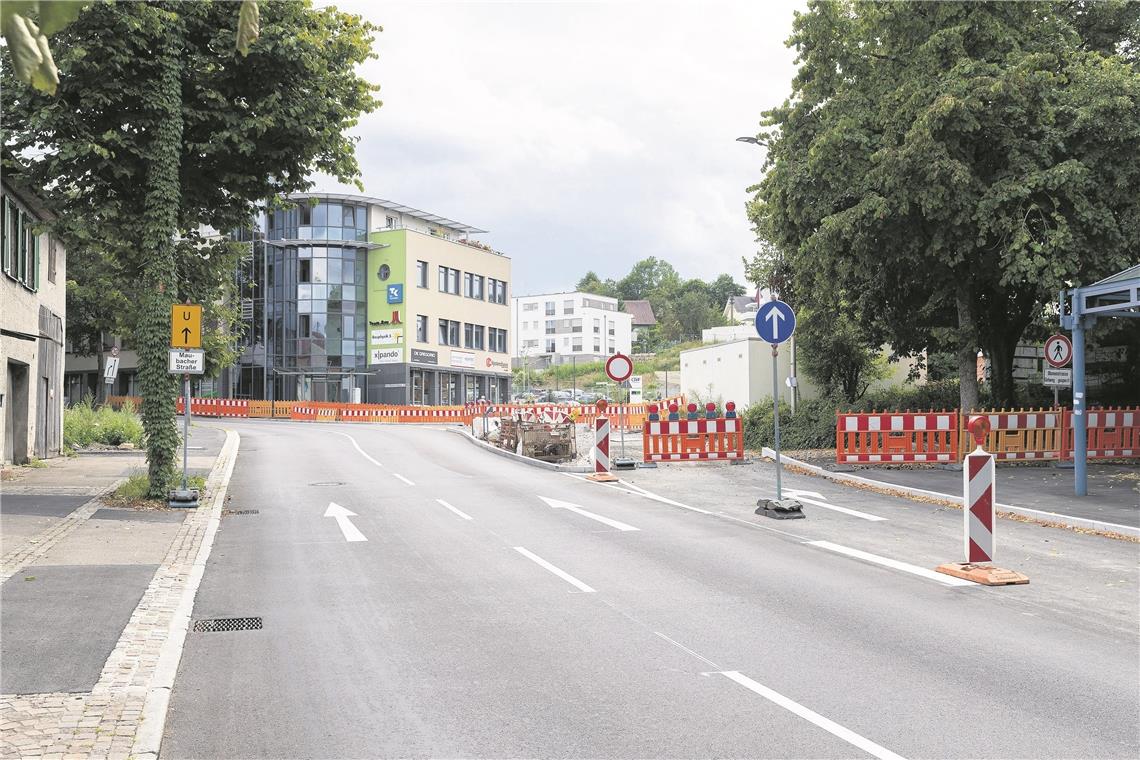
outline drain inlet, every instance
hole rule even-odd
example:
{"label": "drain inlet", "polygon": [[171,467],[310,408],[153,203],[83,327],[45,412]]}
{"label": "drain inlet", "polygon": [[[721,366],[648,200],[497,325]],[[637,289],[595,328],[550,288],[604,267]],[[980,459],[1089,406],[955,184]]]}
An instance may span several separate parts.
{"label": "drain inlet", "polygon": [[242,618],[205,619],[194,621],[193,632],[224,632],[248,630],[260,630],[263,626],[261,617],[246,617]]}

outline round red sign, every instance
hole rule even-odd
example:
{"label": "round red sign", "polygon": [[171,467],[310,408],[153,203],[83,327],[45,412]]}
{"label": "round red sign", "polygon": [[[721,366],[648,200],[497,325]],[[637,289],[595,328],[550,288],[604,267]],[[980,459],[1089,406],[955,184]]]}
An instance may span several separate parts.
{"label": "round red sign", "polygon": [[606,361],[605,368],[607,376],[615,382],[623,382],[629,378],[633,373],[633,362],[628,356],[618,353],[612,356]]}
{"label": "round red sign", "polygon": [[1045,342],[1045,359],[1053,368],[1061,368],[1067,366],[1072,358],[1072,346],[1068,337],[1061,334],[1054,334]]}

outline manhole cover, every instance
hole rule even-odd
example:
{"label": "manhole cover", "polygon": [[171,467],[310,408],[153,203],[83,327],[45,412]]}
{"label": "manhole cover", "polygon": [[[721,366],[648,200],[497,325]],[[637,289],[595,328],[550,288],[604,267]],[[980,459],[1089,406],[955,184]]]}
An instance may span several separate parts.
{"label": "manhole cover", "polygon": [[346,483],[338,481],[319,481],[309,483],[310,486],[325,487],[329,487],[342,486]]}
{"label": "manhole cover", "polygon": [[262,630],[262,617],[246,617],[242,618],[208,619],[194,621],[193,632],[224,632],[248,630]]}

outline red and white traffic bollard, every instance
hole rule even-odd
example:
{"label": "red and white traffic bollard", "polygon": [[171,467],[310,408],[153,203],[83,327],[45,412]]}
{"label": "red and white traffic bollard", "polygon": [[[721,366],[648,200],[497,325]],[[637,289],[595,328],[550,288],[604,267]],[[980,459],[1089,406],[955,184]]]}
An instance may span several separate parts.
{"label": "red and white traffic bollard", "polygon": [[985,437],[989,433],[990,426],[987,417],[979,417],[970,422],[970,429],[977,443],[975,450],[966,455],[963,467],[964,499],[964,535],[966,563],[992,562],[994,555],[995,489],[995,457],[982,448]]}
{"label": "red and white traffic bollard", "polygon": [[597,405],[598,412],[595,423],[594,472],[586,478],[598,482],[611,482],[619,479],[610,472],[609,440],[611,428],[609,418],[603,415],[607,407],[605,400],[598,400]]}
{"label": "red and white traffic bollard", "polygon": [[968,427],[977,444],[973,452],[967,454],[963,463],[963,482],[964,542],[966,562],[942,564],[935,571],[986,585],[1012,585],[1029,583],[1028,577],[1020,573],[986,564],[993,561],[995,546],[996,497],[995,482],[995,457],[982,448],[991,427],[988,417],[976,416],[970,420]]}

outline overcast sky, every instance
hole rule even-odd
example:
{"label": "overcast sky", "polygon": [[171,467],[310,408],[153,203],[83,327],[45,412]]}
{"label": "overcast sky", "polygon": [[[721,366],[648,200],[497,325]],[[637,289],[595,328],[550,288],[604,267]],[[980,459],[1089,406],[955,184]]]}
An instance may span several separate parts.
{"label": "overcast sky", "polygon": [[[684,276],[708,279],[726,271],[743,283],[742,258],[756,250],[744,211],[746,188],[760,177],[763,149],[735,141],[736,136],[756,134],[761,112],[784,101],[795,71],[793,51],[784,46],[798,2],[388,2],[351,0],[331,3],[385,27],[374,45],[380,59],[368,62],[361,74],[380,85],[383,107],[360,122],[358,152],[366,192],[489,230],[478,238],[512,257],[515,295],[569,290],[588,269],[604,277],[622,277],[637,260],[653,255],[671,262]],[[320,176],[315,189],[356,192]]]}

